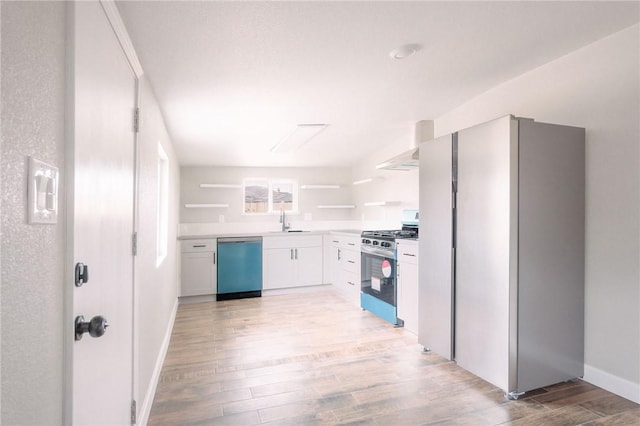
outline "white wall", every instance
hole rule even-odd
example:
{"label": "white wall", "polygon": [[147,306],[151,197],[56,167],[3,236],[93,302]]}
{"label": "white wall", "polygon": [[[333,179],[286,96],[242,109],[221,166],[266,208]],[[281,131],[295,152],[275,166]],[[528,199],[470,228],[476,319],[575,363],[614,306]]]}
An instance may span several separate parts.
{"label": "white wall", "polygon": [[[2,213],[0,231],[2,236],[0,302],[2,327],[1,368],[2,380],[0,425],[50,425],[63,423],[63,326],[63,301],[65,236],[64,185],[60,186],[58,225],[27,225],[26,220],[26,176],[28,155],[58,166],[64,183],[65,121],[65,37],[66,19],[65,4],[61,2],[1,2],[1,83],[0,90],[1,106],[0,173]],[[137,393],[138,407],[153,397],[153,371],[161,355],[166,333],[171,324],[177,293],[176,233],[178,225],[179,171],[176,158],[153,94],[144,78],[141,82],[140,184],[139,256],[136,260],[137,360]],[[170,161],[170,186],[169,245],[167,259],[157,267],[155,255],[156,223],[156,163],[158,142],[162,143]]]}
{"label": "white wall", "polygon": [[[418,169],[407,171],[383,170],[377,170],[375,166],[409,149],[414,138],[408,134],[406,144],[398,143],[376,152],[362,159],[352,170],[354,181],[372,177],[381,178],[372,182],[353,186],[353,202],[359,207],[353,213],[353,219],[361,221],[363,229],[397,229],[401,228],[402,210],[407,209],[418,209],[419,194]],[[388,206],[364,206],[364,202],[378,202],[381,201],[389,201],[395,203]]]}
{"label": "white wall", "polygon": [[[148,80],[144,76],[140,81],[140,118],[139,151],[140,156],[138,238],[138,254],[135,265],[135,275],[136,295],[135,299],[137,360],[137,385],[138,391],[135,397],[142,415],[148,415],[154,394],[156,382],[168,341],[164,341],[170,334],[177,305],[177,267],[176,246],[179,193],[179,166],[156,99]],[[158,265],[156,264],[157,218],[157,177],[158,143],[162,146],[169,159],[169,225],[167,257]]]}
{"label": "white wall", "polygon": [[[294,229],[323,229],[331,223],[341,226],[351,218],[351,210],[337,209],[318,209],[317,205],[334,204],[352,204],[351,173],[348,168],[265,168],[240,167],[181,167],[181,180],[180,221],[185,234],[197,229],[214,229],[218,232],[241,232],[247,229],[253,231],[275,231],[280,229],[278,214],[267,214],[249,215],[243,214],[243,194],[241,188],[199,188],[200,183],[242,184],[244,178],[291,178],[297,180],[299,185],[310,184],[338,184],[342,186],[338,189],[299,189],[299,214],[288,214],[287,220]],[[186,203],[229,203],[229,208],[184,209]],[[219,223],[220,215],[224,215],[224,223]],[[213,226],[203,227],[197,224],[209,224]]]}
{"label": "white wall", "polygon": [[[0,173],[2,202],[1,233],[2,283],[1,294],[2,324],[2,411],[0,423],[8,425],[25,424],[62,424],[62,411],[64,242],[65,206],[64,198],[59,200],[60,211],[57,225],[28,225],[26,218],[27,157],[32,156],[59,167],[64,183],[65,19],[65,4],[60,2],[2,2],[1,31],[1,76],[2,132]],[[64,194],[64,185],[60,185],[60,194]]]}
{"label": "white wall", "polygon": [[640,139],[639,26],[635,25],[505,83],[435,120],[436,137],[507,114],[533,118],[537,121],[577,126],[586,128],[587,157],[586,162],[586,284],[585,379],[640,403],[640,275],[639,267],[640,249],[640,202],[639,151]]}

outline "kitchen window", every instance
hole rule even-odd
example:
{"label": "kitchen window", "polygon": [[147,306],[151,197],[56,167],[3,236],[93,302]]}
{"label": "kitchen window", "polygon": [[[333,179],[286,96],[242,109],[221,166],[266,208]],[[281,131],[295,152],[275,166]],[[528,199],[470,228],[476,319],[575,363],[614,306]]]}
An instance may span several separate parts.
{"label": "kitchen window", "polygon": [[243,184],[244,214],[259,214],[276,213],[282,211],[294,213],[298,212],[298,188],[297,181],[290,179],[251,178],[245,180]]}
{"label": "kitchen window", "polygon": [[169,185],[169,160],[167,155],[163,149],[160,143],[158,143],[157,178],[157,202],[156,209],[157,213],[156,222],[156,266],[160,265],[167,255],[168,243],[168,233],[169,193],[168,189]]}

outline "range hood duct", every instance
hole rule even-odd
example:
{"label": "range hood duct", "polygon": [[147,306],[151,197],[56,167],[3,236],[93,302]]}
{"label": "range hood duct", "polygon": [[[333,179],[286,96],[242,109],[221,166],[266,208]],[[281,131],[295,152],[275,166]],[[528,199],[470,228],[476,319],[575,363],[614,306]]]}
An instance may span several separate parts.
{"label": "range hood duct", "polygon": [[422,142],[433,139],[434,131],[433,120],[423,120],[416,123],[415,128],[413,148],[398,155],[375,166],[377,169],[392,170],[408,171],[419,167],[419,144]]}

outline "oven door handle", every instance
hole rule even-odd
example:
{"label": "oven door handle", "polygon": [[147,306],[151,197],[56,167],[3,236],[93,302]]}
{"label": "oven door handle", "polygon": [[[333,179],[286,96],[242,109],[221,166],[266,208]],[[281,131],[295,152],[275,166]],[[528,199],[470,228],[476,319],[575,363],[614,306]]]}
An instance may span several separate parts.
{"label": "oven door handle", "polygon": [[391,251],[382,249],[375,248],[370,246],[363,246],[365,245],[361,246],[361,253],[374,255],[386,258],[396,259],[396,254],[395,250]]}

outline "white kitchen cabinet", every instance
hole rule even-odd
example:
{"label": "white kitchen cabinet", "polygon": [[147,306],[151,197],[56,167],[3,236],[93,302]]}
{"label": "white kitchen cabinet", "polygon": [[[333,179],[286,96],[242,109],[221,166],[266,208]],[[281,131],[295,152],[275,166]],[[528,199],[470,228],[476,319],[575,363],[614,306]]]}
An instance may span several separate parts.
{"label": "white kitchen cabinet", "polygon": [[[291,287],[296,286],[296,274],[294,270],[298,266],[293,263],[293,248],[271,248],[267,249],[263,247],[263,290]],[[262,242],[266,241],[266,237]]]}
{"label": "white kitchen cabinet", "polygon": [[331,258],[329,258],[331,274],[331,282],[334,286],[344,297],[355,305],[360,306],[361,268],[360,255],[360,235],[348,235],[331,234]]}
{"label": "white kitchen cabinet", "polygon": [[188,296],[211,295],[216,294],[217,280],[217,267],[216,263],[217,259],[217,244],[216,239],[205,239],[201,240],[183,240],[181,246],[181,281],[180,296]]}
{"label": "white kitchen cabinet", "polygon": [[317,285],[323,283],[323,248],[321,235],[279,235],[263,237],[263,290]]}
{"label": "white kitchen cabinet", "polygon": [[397,247],[397,316],[404,321],[404,328],[415,334],[418,334],[418,284],[419,280],[418,275],[418,241],[410,240],[397,240]]}
{"label": "white kitchen cabinet", "polygon": [[319,245],[311,247],[298,247],[294,249],[294,258],[297,264],[297,285],[302,286],[317,285],[323,283],[322,274],[323,273],[322,268],[323,264],[322,257],[321,237],[319,240]]}

